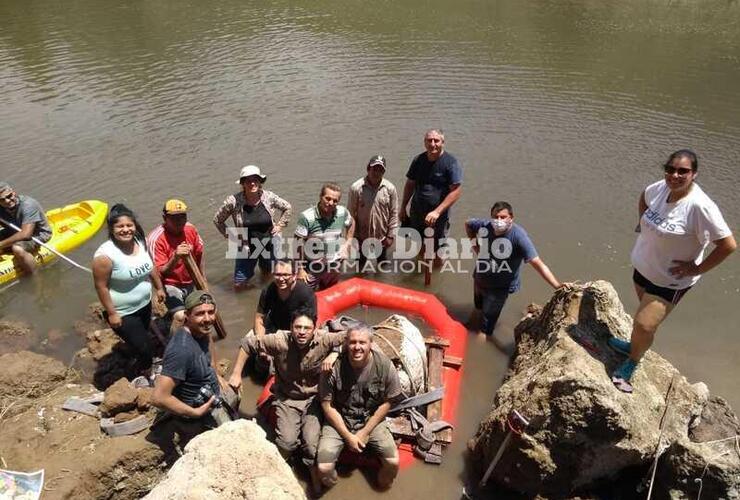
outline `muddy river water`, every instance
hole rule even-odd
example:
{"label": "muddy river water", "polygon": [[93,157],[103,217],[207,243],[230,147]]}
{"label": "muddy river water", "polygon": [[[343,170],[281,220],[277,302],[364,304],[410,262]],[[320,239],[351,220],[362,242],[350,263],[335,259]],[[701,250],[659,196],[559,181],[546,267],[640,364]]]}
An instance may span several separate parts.
{"label": "muddy river water", "polygon": [[[267,185],[301,210],[315,202],[321,182],[333,179],[345,187],[363,174],[366,159],[380,152],[388,158],[388,178],[400,188],[410,159],[422,150],[422,132],[432,126],[446,130],[447,149],[462,160],[465,178],[462,198],[454,210],[452,235],[460,238],[465,217],[486,215],[492,202],[502,198],[513,203],[517,220],[529,231],[541,255],[561,280],[607,279],[615,285],[629,313],[636,307],[629,260],[640,190],[661,176],[660,165],[672,150],[691,146],[701,155],[698,181],[716,202],[737,234],[740,202],[736,181],[740,131],[740,5],[736,1],[575,0],[341,1],[227,0],[220,1],[0,0],[0,176],[50,208],[83,199],[123,201],[137,211],[148,230],[158,223],[161,206],[167,197],[183,197],[192,208],[191,218],[206,239],[208,276],[215,288],[231,337],[218,346],[222,353],[231,357],[256,305],[257,288],[235,296],[229,289],[232,263],[224,258],[226,244],[210,222],[214,212],[233,185],[240,166],[257,163],[269,177]],[[701,281],[662,327],[654,347],[692,380],[702,380],[738,408],[740,263],[735,255]],[[489,406],[508,359],[492,345],[470,342],[465,367],[465,388],[456,440],[440,468],[419,465],[404,473],[385,498],[457,498],[463,469],[462,450]],[[58,263],[30,282],[19,283],[0,293],[0,316],[29,320],[41,333],[56,327],[67,333],[95,296],[89,275]],[[435,276],[431,288],[460,320],[466,321],[472,309],[471,275],[450,272]],[[527,268],[523,289],[509,300],[496,335],[510,343],[514,325],[527,302],[548,300],[548,286]],[[329,498],[369,498],[376,495],[359,473],[339,485]],[[70,256],[89,263],[103,232]],[[419,277],[385,275],[381,280],[422,289]],[[54,354],[66,360],[81,343],[72,336]]]}

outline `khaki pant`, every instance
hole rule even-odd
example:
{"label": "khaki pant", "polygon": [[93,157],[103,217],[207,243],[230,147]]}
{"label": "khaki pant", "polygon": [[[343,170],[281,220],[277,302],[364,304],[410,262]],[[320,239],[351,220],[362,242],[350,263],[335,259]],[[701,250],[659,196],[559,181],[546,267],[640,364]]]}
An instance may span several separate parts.
{"label": "khaki pant", "polygon": [[275,434],[275,443],[284,458],[288,458],[300,447],[302,462],[310,468],[315,462],[321,428],[321,410],[316,397],[312,397],[306,400],[294,400],[286,399],[281,401],[276,398],[273,402],[276,417]]}
{"label": "khaki pant", "polygon": [[[398,457],[398,451],[392,433],[385,422],[380,422],[369,435],[367,444],[365,450],[377,455],[384,459],[393,459]],[[335,463],[342,451],[345,445],[344,439],[339,434],[334,427],[329,424],[325,424],[322,428],[318,451],[318,463],[322,464],[327,463]]]}

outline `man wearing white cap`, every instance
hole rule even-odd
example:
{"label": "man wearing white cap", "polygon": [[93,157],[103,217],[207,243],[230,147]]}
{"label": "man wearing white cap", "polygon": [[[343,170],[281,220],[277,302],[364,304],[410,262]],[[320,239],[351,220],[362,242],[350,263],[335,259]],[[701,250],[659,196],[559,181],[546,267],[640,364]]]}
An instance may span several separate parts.
{"label": "man wearing white cap", "polygon": [[[360,246],[360,262],[361,268],[368,258],[377,258],[378,262],[386,260],[386,250],[393,245],[398,226],[398,197],[396,187],[384,177],[386,170],[386,159],[379,154],[371,158],[367,165],[367,175],[359,179],[350,186],[348,208],[356,223],[355,236]],[[367,252],[362,250],[362,243],[367,240],[373,241],[372,247],[367,243]]]}
{"label": "man wearing white cap", "polygon": [[[231,238],[230,243],[237,243],[243,255],[231,256],[235,261],[234,285],[236,289],[243,288],[251,278],[258,263],[264,273],[270,273],[273,256],[273,239],[280,236],[281,231],[288,225],[292,212],[292,207],[288,202],[272,192],[262,188],[267,178],[256,165],[247,165],[241,169],[240,176],[236,183],[242,186],[241,192],[228,196],[214,216],[214,223],[221,234],[226,238]],[[226,222],[228,218],[232,218],[233,226],[227,230]]]}

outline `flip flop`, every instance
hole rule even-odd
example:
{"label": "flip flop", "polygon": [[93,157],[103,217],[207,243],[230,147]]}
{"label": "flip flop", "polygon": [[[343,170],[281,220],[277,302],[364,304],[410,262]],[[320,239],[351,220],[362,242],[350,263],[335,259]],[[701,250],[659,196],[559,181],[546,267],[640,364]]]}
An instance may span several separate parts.
{"label": "flip flop", "polygon": [[612,349],[621,354],[626,356],[630,355],[631,349],[631,342],[626,341],[615,337],[610,337],[607,342],[607,343]]}
{"label": "flip flop", "polygon": [[611,379],[615,387],[622,392],[627,393],[633,393],[633,388],[629,381],[628,381],[623,378],[616,376],[612,376]]}

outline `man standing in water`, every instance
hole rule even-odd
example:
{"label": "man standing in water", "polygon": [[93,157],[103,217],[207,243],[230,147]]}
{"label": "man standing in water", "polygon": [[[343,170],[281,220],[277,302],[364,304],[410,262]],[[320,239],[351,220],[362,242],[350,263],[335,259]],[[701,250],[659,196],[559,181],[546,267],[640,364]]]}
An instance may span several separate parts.
{"label": "man standing in water", "polygon": [[176,199],[169,199],[163,207],[163,224],[151,231],[147,238],[147,246],[162,279],[167,296],[166,305],[173,314],[172,332],[176,331],[184,323],[184,300],[194,289],[193,281],[183,261],[188,255],[192,255],[199,269],[203,272],[202,261],[204,244],[195,226],[187,221],[187,206],[183,201]]}
{"label": "man standing in water", "polygon": [[[427,131],[424,137],[425,152],[416,156],[409,167],[400,210],[400,215],[402,223],[416,230],[424,239],[424,228],[432,227],[435,253],[443,244],[449,230],[449,211],[461,196],[462,168],[458,160],[452,155],[444,150],[444,135],[441,129],[432,129]],[[406,215],[406,208],[411,200],[409,215]]]}
{"label": "man standing in water", "polygon": [[[295,231],[295,236],[303,241],[298,253],[305,262],[305,266],[298,271],[298,279],[304,281],[315,290],[323,290],[337,283],[339,279],[341,263],[349,254],[349,250],[355,231],[355,221],[347,209],[339,204],[341,197],[341,187],[334,183],[327,183],[322,187],[318,204],[302,212],[299,217]],[[346,233],[342,239],[344,230]]]}
{"label": "man standing in water", "polygon": [[[386,170],[386,159],[382,156],[378,155],[371,158],[367,166],[367,175],[353,183],[349,193],[348,208],[356,223],[356,236],[360,249],[360,268],[362,268],[368,257],[375,258],[380,262],[387,260],[386,251],[393,245],[398,225],[398,196],[395,186],[384,177]],[[366,255],[362,250],[362,242],[369,239],[379,243],[380,248],[374,248],[378,253],[374,255]]]}
{"label": "man standing in water", "polygon": [[555,288],[559,288],[561,284],[543,261],[539,257],[536,250],[524,228],[514,223],[513,209],[510,204],[504,201],[498,201],[491,207],[491,219],[470,219],[465,223],[466,235],[473,240],[473,249],[478,255],[474,277],[474,302],[476,309],[481,310],[483,316],[480,336],[484,338],[492,335],[496,323],[509,295],[520,289],[520,271],[522,262],[529,263],[548,284]]}
{"label": "man standing in water", "polygon": [[401,395],[401,387],[397,372],[390,359],[379,350],[372,348],[372,331],[366,327],[353,327],[348,330],[343,353],[328,375],[322,375],[320,389],[321,406],[327,421],[322,429],[317,458],[319,471],[323,485],[330,487],[337,483],[335,464],[344,447],[355,453],[362,453],[366,448],[380,457],[381,467],[378,473],[378,486],[383,489],[389,488],[397,474],[399,466],[399,454],[392,435],[384,420],[391,407],[391,403]]}
{"label": "man standing in water", "polygon": [[20,195],[8,184],[0,181],[0,218],[20,228],[19,232],[0,222],[0,253],[12,253],[17,263],[25,274],[31,274],[36,270],[35,255],[39,249],[39,245],[30,238],[34,237],[45,244],[52,238],[52,230],[43,209],[37,201],[25,195]]}

